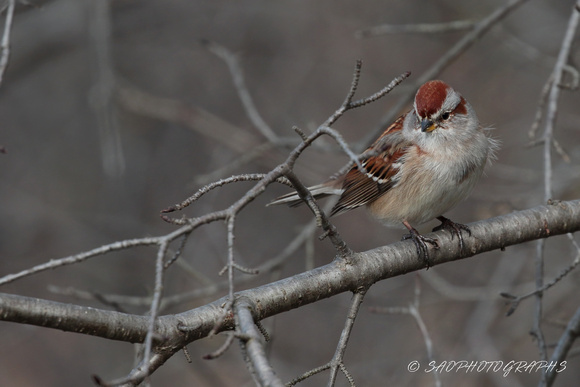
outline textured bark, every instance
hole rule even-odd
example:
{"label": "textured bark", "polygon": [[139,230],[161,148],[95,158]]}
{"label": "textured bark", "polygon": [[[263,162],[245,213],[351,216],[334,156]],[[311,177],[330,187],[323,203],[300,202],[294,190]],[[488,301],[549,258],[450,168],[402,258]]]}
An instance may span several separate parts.
{"label": "textured bark", "polygon": [[[424,268],[424,262],[418,259],[414,244],[410,241],[403,241],[367,251],[353,254],[346,259],[337,258],[327,265],[272,283],[237,293],[236,298],[242,298],[256,321],[345,292],[368,287],[378,281]],[[435,265],[466,258],[488,251],[499,249],[537,239],[574,232],[580,230],[580,200],[565,202],[558,202],[470,224],[472,236],[464,236],[464,250],[460,251],[459,243],[445,230],[430,235],[439,239],[440,249],[429,251]],[[148,317],[103,310],[7,294],[0,294],[0,320],[36,325],[128,342],[142,342],[147,334]],[[228,300],[224,297],[206,305],[175,315],[160,316],[157,321],[157,332],[163,340],[154,346],[155,369],[174,353],[189,343],[207,336],[224,314],[223,306]],[[221,331],[234,328],[234,316],[230,310],[222,323]],[[505,258],[509,260],[509,251],[505,251]]]}

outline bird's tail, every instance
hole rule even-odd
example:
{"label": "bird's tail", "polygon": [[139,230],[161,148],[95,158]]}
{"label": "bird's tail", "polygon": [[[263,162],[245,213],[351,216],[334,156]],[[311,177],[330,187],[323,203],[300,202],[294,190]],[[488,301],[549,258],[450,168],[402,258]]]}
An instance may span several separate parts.
{"label": "bird's tail", "polygon": [[[308,188],[312,195],[317,199],[332,195],[341,195],[343,190],[327,182],[322,184],[316,185]],[[268,204],[268,206],[273,205],[286,204],[291,207],[297,206],[303,203],[303,201],[296,192],[292,192],[281,196],[277,198],[273,201]]]}

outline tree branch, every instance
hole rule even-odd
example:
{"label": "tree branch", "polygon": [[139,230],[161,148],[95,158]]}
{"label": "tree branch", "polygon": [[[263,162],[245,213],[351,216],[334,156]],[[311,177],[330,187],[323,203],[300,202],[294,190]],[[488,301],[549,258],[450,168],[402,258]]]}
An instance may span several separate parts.
{"label": "tree branch", "polygon": [[[424,267],[424,263],[417,259],[414,244],[410,241],[403,241],[354,254],[348,260],[338,259],[322,267],[256,288],[236,293],[235,297],[251,300],[256,307],[251,311],[255,322],[347,291],[355,291],[361,287],[367,287],[381,280],[419,270]],[[447,232],[443,231],[431,234],[439,239],[440,249],[430,251],[434,265],[441,264],[537,239],[573,232],[580,230],[580,200],[565,202],[556,201],[550,204],[470,224],[472,237],[466,238],[463,251]],[[114,340],[133,342],[143,342],[148,332],[150,317],[122,313],[0,293],[0,319],[97,336]],[[230,330],[235,327],[233,313],[224,314],[223,306],[229,298],[224,297],[211,303],[176,315],[158,316],[152,357],[148,366],[151,372],[187,344],[207,336],[215,326],[216,321],[223,319],[220,330]]]}
{"label": "tree branch", "polygon": [[546,385],[549,386],[553,384],[556,377],[562,370],[560,365],[564,362],[567,357],[568,353],[576,339],[580,336],[580,308],[578,308],[573,316],[570,320],[555,349],[550,360],[550,364],[558,364],[558,367],[550,369],[546,374]]}
{"label": "tree branch", "polygon": [[238,299],[235,305],[235,314],[237,317],[237,325],[240,333],[246,336],[242,341],[242,346],[244,349],[244,354],[248,359],[247,363],[251,368],[252,374],[260,386],[283,387],[284,386],[280,379],[278,378],[267,357],[264,346],[260,339],[261,335],[256,325],[251,312],[254,308],[251,302],[246,299]]}
{"label": "tree branch", "polygon": [[0,59],[0,85],[2,82],[4,73],[8,65],[10,56],[10,35],[11,31],[15,5],[16,0],[8,0],[6,12],[6,18],[5,22],[3,35],[0,44],[0,50],[1,54]]}
{"label": "tree branch", "polygon": [[[496,9],[486,17],[477,23],[470,32],[465,35],[436,61],[430,68],[416,78],[412,88],[411,89],[416,90],[418,86],[432,79],[436,78],[439,74],[497,23],[518,7],[529,0],[513,0],[508,3]],[[414,94],[408,94],[401,97],[397,103],[391,108],[390,112],[383,117],[377,131],[369,131],[368,135],[361,141],[362,146],[366,147],[375,138],[390,124],[402,110],[406,108],[414,96]]]}

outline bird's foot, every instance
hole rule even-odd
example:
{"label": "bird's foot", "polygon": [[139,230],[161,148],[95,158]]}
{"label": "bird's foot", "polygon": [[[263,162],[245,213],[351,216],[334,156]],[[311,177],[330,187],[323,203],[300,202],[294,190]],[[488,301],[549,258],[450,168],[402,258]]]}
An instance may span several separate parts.
{"label": "bird's foot", "polygon": [[404,222],[405,226],[409,229],[409,233],[403,236],[402,240],[406,240],[410,239],[414,242],[419,258],[423,260],[427,267],[427,269],[432,266],[433,266],[433,262],[430,260],[427,243],[432,245],[435,249],[439,249],[439,245],[436,239],[431,238],[423,236],[415,229],[408,224],[409,223]]}
{"label": "bird's foot", "polygon": [[437,217],[437,218],[442,224],[432,229],[433,232],[441,230],[446,230],[450,232],[453,239],[456,234],[459,240],[460,248],[462,251],[464,247],[464,243],[462,235],[462,230],[467,232],[470,237],[472,234],[470,228],[464,224],[456,223],[445,217],[441,216]]}

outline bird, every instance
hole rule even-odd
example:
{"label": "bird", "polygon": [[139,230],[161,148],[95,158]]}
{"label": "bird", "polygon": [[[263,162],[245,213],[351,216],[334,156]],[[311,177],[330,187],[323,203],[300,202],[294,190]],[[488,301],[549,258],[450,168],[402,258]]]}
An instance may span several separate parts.
{"label": "bird", "polygon": [[[411,239],[414,243],[419,257],[423,259],[429,268],[430,262],[428,244],[438,249],[439,245],[436,239],[423,236],[413,227],[437,218],[442,223],[432,231],[445,229],[458,238],[461,250],[464,245],[462,231],[472,234],[468,226],[452,221],[442,215],[468,196],[482,175],[486,166],[493,159],[499,143],[489,135],[489,129],[481,126],[474,109],[464,97],[442,80],[433,80],[425,83],[416,92],[412,108],[398,118],[360,155],[358,164],[353,162],[346,172],[323,183],[307,188],[316,199],[335,194],[340,197],[330,212],[331,216],[339,215],[365,205],[372,216],[388,226],[403,226],[410,232],[402,239]],[[303,201],[294,191],[276,199],[269,204],[287,204],[294,207]]]}

